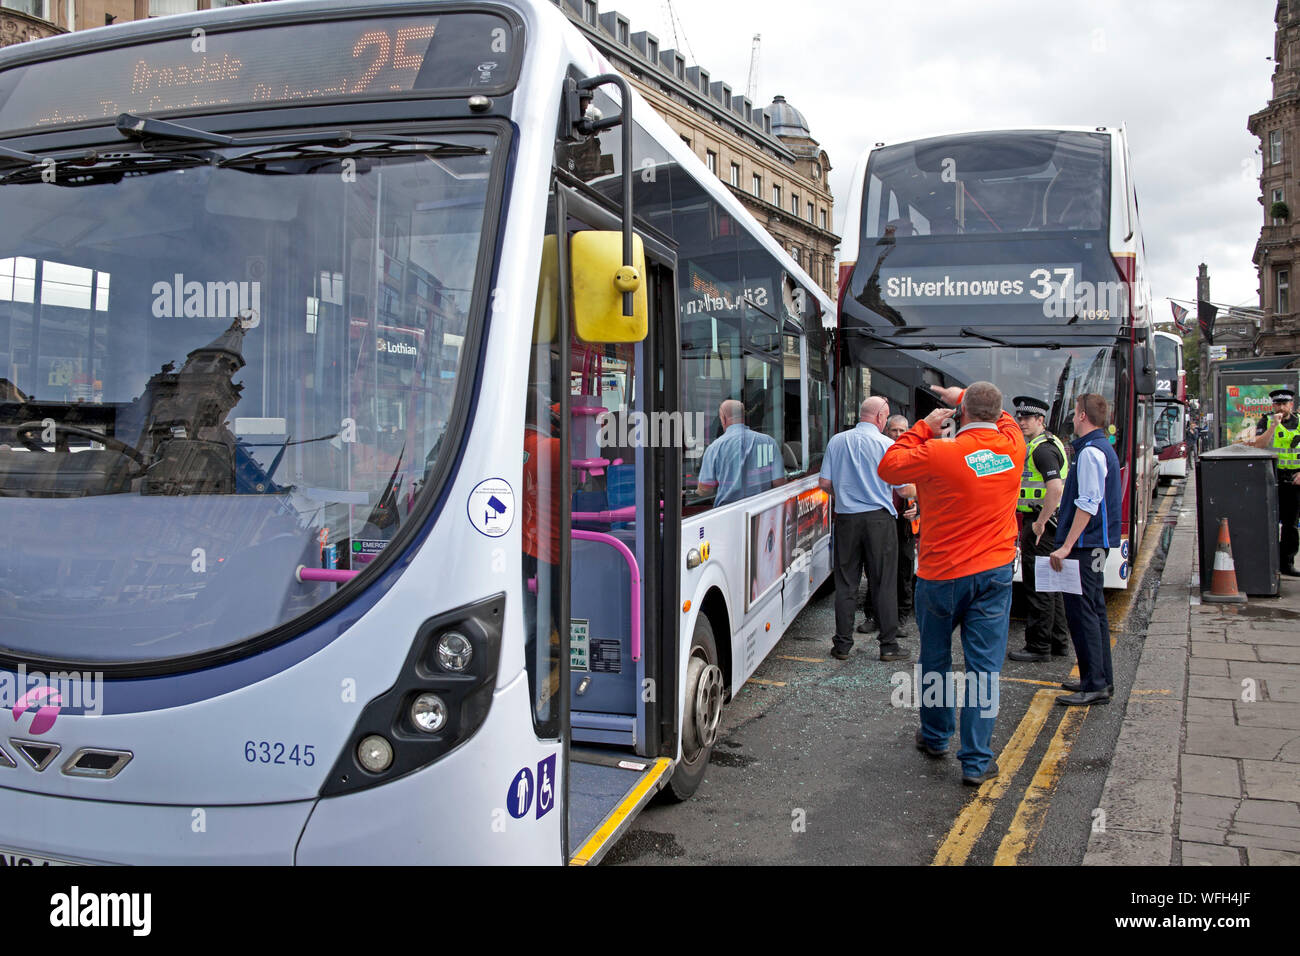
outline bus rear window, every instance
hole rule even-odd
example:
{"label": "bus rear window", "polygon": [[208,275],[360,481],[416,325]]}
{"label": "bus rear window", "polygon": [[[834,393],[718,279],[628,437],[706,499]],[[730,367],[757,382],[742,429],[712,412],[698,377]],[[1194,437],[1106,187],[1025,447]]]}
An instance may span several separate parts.
{"label": "bus rear window", "polygon": [[870,158],[863,208],[863,240],[900,239],[917,236],[1014,233],[1100,231],[1108,225],[1109,139],[1105,134],[1083,132],[1013,131],[940,137],[878,150]]}

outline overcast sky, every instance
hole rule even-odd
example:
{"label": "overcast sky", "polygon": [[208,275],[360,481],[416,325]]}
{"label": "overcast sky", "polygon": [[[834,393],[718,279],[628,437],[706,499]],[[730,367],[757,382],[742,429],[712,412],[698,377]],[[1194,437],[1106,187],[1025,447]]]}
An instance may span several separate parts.
{"label": "overcast sky", "polygon": [[[1259,144],[1246,129],[1247,117],[1265,106],[1271,93],[1275,0],[1082,0],[1072,3],[1019,0],[938,0],[932,3],[739,0],[675,0],[678,46],[664,0],[601,0],[601,13],[618,9],[631,19],[633,32],[645,29],[658,36],[663,50],[674,46],[740,93],[746,89],[753,33],[762,34],[756,106],[781,93],[807,117],[812,133],[831,157],[836,231],[840,231],[852,170],[860,151],[875,141],[914,138],[953,130],[1041,125],[1115,126],[1127,122],[1157,318],[1169,317],[1163,297],[1194,298],[1197,264],[1207,263],[1216,302],[1258,305],[1257,276],[1250,258],[1264,217],[1258,201]],[[1300,208],[1300,196],[1286,196],[1293,208]]]}

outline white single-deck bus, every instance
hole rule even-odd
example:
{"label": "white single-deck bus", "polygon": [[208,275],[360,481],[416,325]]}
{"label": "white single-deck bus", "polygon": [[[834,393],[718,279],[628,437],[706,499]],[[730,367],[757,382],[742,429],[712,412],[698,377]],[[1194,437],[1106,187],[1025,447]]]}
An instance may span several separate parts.
{"label": "white single-deck bus", "polygon": [[0,565],[0,857],[11,862],[226,863],[596,862],[656,791],[684,800],[701,784],[726,698],[737,692],[829,573],[829,507],[816,481],[831,422],[833,304],[679,138],[546,1],[317,3],[281,2],[156,19],[13,46],[0,53],[0,519],[7,538]]}
{"label": "white single-deck bus", "polygon": [[886,397],[914,422],[936,407],[931,385],[963,385],[979,379],[995,382],[1009,401],[1019,394],[1037,397],[1051,405],[1047,428],[1068,442],[1076,396],[1089,392],[1102,394],[1114,409],[1108,430],[1123,472],[1123,541],[1111,549],[1104,577],[1107,586],[1124,588],[1146,523],[1155,481],[1150,394],[1154,391],[1149,287],[1125,129],[1055,127],[958,133],[899,143],[878,142],[863,154],[854,173],[841,249],[838,366],[853,370],[840,397],[841,415],[851,408],[865,387]]}

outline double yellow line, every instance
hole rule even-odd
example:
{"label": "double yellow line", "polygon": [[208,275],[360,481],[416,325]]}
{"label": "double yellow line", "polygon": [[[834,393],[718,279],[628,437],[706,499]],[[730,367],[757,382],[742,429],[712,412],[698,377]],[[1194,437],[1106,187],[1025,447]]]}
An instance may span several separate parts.
{"label": "double yellow line", "polygon": [[[1007,792],[1042,730],[1057,697],[1064,693],[1060,688],[1036,691],[1028,708],[1001,754],[997,757],[999,776],[983,784],[972,801],[963,808],[936,854],[932,865],[959,866],[966,863],[987,826],[1000,800]],[[1078,707],[1066,710],[1053,735],[994,858],[994,865],[1017,865],[1025,854],[1033,848],[1042,829],[1055,787],[1060,778],[1073,743],[1087,715],[1088,708]],[[1119,600],[1113,634],[1121,629],[1133,607],[1135,596],[1154,552],[1159,535],[1157,531],[1172,503],[1173,495],[1165,498],[1150,523],[1130,580],[1130,587]],[[1005,678],[1020,683],[1041,684],[1046,682]],[[1077,663],[1071,674],[1077,677]]]}

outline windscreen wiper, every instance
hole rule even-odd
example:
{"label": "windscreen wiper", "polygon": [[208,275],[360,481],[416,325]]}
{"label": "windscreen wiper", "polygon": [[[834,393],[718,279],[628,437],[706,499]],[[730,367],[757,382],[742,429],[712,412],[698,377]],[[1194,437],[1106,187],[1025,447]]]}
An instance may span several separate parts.
{"label": "windscreen wiper", "polygon": [[991,336],[968,327],[960,327],[960,335],[963,337],[972,337],[979,338],[992,343],[1004,346],[1011,346],[1014,344],[998,337]]}
{"label": "windscreen wiper", "polygon": [[899,343],[893,338],[884,336],[868,330],[859,328],[850,328],[842,330],[845,334],[859,335],[884,344],[890,348],[901,349],[922,349],[933,352],[937,347],[931,343],[914,344],[910,343]]}
{"label": "windscreen wiper", "polygon": [[[240,143],[240,145],[258,145],[262,148],[218,161],[220,167],[276,175],[308,173],[342,160],[361,158],[415,156],[458,156],[485,155],[488,151],[482,147],[402,136],[365,136],[353,138],[351,133],[344,132],[330,137],[299,138],[289,142],[261,143]],[[293,169],[275,169],[278,164],[294,164]],[[305,171],[299,164],[309,163]]]}
{"label": "windscreen wiper", "polygon": [[0,185],[43,182],[63,186],[83,186],[120,181],[125,178],[212,164],[216,158],[212,153],[194,151],[166,153],[138,152],[102,152],[91,150],[63,156],[34,157],[0,175]]}

